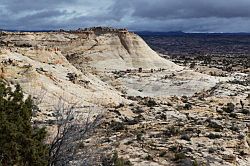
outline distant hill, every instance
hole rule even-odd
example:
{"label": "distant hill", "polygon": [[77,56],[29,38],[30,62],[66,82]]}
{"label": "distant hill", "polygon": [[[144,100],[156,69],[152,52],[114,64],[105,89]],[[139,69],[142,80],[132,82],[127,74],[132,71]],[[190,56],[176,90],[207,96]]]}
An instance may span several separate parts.
{"label": "distant hill", "polygon": [[56,30],[18,30],[4,29],[0,29],[0,31],[13,32],[52,32]]}
{"label": "distant hill", "polygon": [[158,32],[146,31],[136,31],[135,33],[141,36],[170,36],[183,35],[187,33],[180,31],[161,32]]}
{"label": "distant hill", "polygon": [[188,33],[180,31],[161,32],[145,31],[135,31],[135,33],[141,36],[249,36],[250,34],[250,33],[241,32],[235,33]]}
{"label": "distant hill", "polygon": [[[211,32],[205,33],[207,32],[201,33],[202,32],[194,33],[179,31],[171,31],[163,32],[145,31],[134,31],[134,33],[138,34],[140,36],[202,36],[206,35],[211,36],[250,36],[250,33],[245,32],[227,33],[215,33]],[[57,32],[62,30],[57,29],[59,30],[24,30],[6,29],[0,29],[0,31],[13,32]]]}

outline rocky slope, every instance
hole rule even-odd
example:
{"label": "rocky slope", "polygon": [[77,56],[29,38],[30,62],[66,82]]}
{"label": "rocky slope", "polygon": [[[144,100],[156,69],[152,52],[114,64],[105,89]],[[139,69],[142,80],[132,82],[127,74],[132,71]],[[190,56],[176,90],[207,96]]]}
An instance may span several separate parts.
{"label": "rocky slope", "polygon": [[76,31],[44,32],[39,33],[25,32],[0,32],[0,77],[11,84],[19,83],[26,94],[33,95],[42,110],[36,117],[36,121],[45,122],[49,127],[54,119],[54,110],[60,99],[69,104],[77,104],[82,112],[96,106],[95,113],[99,114],[98,110],[104,110],[104,120],[91,140],[83,140],[83,144],[93,149],[94,142],[98,142],[97,149],[104,148],[105,155],[117,151],[120,157],[130,161],[134,165],[225,165],[248,165],[250,152],[250,123],[250,96],[249,75],[229,73],[224,77],[212,76],[196,72],[187,67],[181,67],[161,57],[147,46],[147,45],[139,36],[124,29],[98,28],[80,29]]}
{"label": "rocky slope", "polygon": [[158,68],[165,68],[169,70],[175,70],[181,68],[173,63],[162,58],[156,53],[148,47],[146,43],[138,36],[123,29],[95,28],[89,29],[80,29],[76,31],[38,32],[0,32],[0,56],[1,78],[13,84],[19,83],[22,87],[25,93],[31,95],[35,98],[42,100],[40,107],[48,112],[42,112],[39,119],[46,119],[52,108],[57,103],[59,98],[63,98],[66,103],[77,103],[83,106],[100,106],[109,107],[129,102],[129,101],[120,96],[123,94],[115,89],[115,88],[100,80],[96,72],[100,71],[136,69],[141,68],[145,69]]}
{"label": "rocky slope", "polygon": [[70,104],[76,103],[80,106],[110,106],[119,104],[121,102],[126,102],[126,100],[121,97],[121,93],[116,90],[112,87],[103,82],[94,75],[87,73],[83,73],[68,62],[66,58],[59,52],[52,53],[47,51],[36,51],[28,49],[18,49],[17,53],[5,49],[1,49],[0,57],[1,65],[0,63],[1,70],[0,77],[12,84],[20,84],[26,94],[32,95],[36,99],[40,101],[39,105],[42,110],[44,110],[39,117],[40,120],[43,119],[45,120],[54,108],[54,106],[58,104],[58,101],[61,97],[66,103]]}
{"label": "rocky slope", "polygon": [[92,67],[98,70],[119,70],[136,69],[140,68],[147,69],[164,68],[170,70],[174,70],[182,68],[173,63],[162,58],[147,45],[139,36],[124,29],[123,30],[104,28],[92,28],[83,30],[62,32],[36,33],[2,33],[1,38],[1,43],[4,45],[12,45],[24,47],[33,47],[37,50],[57,50],[62,52],[62,53],[69,61],[82,68]]}

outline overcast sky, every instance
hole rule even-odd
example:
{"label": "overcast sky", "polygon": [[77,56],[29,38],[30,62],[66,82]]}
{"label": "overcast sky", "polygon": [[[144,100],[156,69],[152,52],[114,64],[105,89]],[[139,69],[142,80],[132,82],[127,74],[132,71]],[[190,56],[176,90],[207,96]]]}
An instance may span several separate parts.
{"label": "overcast sky", "polygon": [[140,31],[144,30],[155,31],[179,31],[179,30],[187,32],[250,32],[250,0],[0,0],[0,29],[36,30],[57,29],[63,28],[66,29],[75,29],[81,27],[102,26],[125,27],[131,30],[135,30]]}

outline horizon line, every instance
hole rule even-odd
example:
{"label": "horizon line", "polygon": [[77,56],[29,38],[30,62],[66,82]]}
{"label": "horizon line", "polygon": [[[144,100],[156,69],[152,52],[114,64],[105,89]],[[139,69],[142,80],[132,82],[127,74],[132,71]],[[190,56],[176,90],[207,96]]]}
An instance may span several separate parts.
{"label": "horizon line", "polygon": [[[250,30],[249,32],[239,32],[241,31],[237,32],[209,32],[208,30],[208,32],[190,31],[183,31],[179,30],[169,31],[159,31],[143,30],[128,30],[131,32],[139,32],[144,33],[142,32],[149,33],[177,33],[182,34],[180,33],[187,34],[250,34]],[[67,32],[68,31],[75,31],[78,29],[66,29],[68,30],[60,28],[58,29],[47,29],[33,30],[17,29],[1,29],[0,27],[0,31],[13,32],[54,32],[58,31],[63,30]]]}

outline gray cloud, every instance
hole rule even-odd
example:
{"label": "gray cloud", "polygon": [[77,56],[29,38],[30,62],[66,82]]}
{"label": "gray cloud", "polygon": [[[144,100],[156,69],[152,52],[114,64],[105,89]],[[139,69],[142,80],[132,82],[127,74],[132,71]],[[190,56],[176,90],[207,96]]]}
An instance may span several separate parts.
{"label": "gray cloud", "polygon": [[132,6],[134,7],[134,11],[133,16],[159,19],[174,18],[193,18],[216,17],[223,18],[244,17],[250,17],[250,11],[249,9],[250,5],[250,0],[175,0],[177,1],[169,0],[156,0],[152,1],[144,0],[138,0],[136,1],[132,1]]}
{"label": "gray cloud", "polygon": [[17,12],[40,10],[45,10],[52,9],[56,7],[60,7],[60,6],[72,4],[78,1],[76,0],[59,0],[61,1],[55,0],[1,0],[2,5],[6,6],[6,10],[7,8],[10,12],[19,13]]}
{"label": "gray cloud", "polygon": [[58,28],[74,29],[80,27],[97,26],[101,25],[105,26],[126,27],[132,30],[172,31],[177,30],[192,32],[250,32],[250,1],[248,0],[129,0],[57,0],[1,0],[0,9],[0,28],[9,29],[25,29],[29,30],[48,29],[60,29]]}

